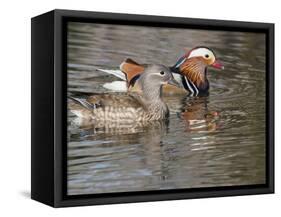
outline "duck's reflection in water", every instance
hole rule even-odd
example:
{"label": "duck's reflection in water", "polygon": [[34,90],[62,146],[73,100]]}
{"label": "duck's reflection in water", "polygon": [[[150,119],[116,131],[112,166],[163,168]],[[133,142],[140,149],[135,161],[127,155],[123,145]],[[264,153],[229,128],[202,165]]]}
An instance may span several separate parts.
{"label": "duck's reflection in water", "polygon": [[[83,193],[92,191],[88,188],[93,189],[97,193],[115,191],[123,191],[127,187],[129,191],[144,189],[156,189],[159,178],[164,176],[163,163],[163,140],[167,135],[169,127],[169,120],[154,121],[138,123],[122,124],[104,122],[104,123],[95,124],[87,122],[80,122],[78,126],[77,120],[71,122],[71,132],[68,145],[68,160],[70,167],[68,168],[69,180],[77,180],[69,183],[70,189],[69,193]],[[83,177],[90,177],[86,181]]]}
{"label": "duck's reflection in water", "polygon": [[[90,136],[104,136],[104,138],[111,136],[121,137],[120,138],[122,141],[122,136],[125,137],[136,134],[143,133],[148,137],[151,135],[153,141],[155,137],[161,136],[166,134],[168,129],[169,121],[168,119],[161,120],[155,121],[146,121],[138,122],[136,121],[120,122],[102,121],[94,122],[87,120],[77,118],[71,119],[70,126],[74,133],[73,129],[76,129],[76,132],[81,132],[85,136],[89,137]],[[150,141],[152,140],[147,139]]]}
{"label": "duck's reflection in water", "polygon": [[214,110],[210,110],[208,107],[209,101],[209,95],[203,96],[184,96],[176,98],[168,97],[166,99],[169,107],[172,113],[176,113],[178,117],[184,122],[185,126],[185,131],[188,132],[215,131],[218,127],[219,112]]}
{"label": "duck's reflection in water", "polygon": [[186,125],[186,131],[190,132],[191,131],[215,131],[217,128],[217,121],[219,117],[219,113],[217,111],[213,111],[208,109],[208,96],[200,96],[198,97],[193,97],[186,101],[185,104],[180,113],[180,119],[181,117],[184,121]]}

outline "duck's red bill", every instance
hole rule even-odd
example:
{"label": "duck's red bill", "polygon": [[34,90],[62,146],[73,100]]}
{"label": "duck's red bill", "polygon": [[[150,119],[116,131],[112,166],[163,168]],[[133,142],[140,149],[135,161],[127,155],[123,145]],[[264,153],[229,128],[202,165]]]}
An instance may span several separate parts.
{"label": "duck's red bill", "polygon": [[220,62],[216,61],[211,65],[213,68],[220,69],[224,69],[224,67]]}

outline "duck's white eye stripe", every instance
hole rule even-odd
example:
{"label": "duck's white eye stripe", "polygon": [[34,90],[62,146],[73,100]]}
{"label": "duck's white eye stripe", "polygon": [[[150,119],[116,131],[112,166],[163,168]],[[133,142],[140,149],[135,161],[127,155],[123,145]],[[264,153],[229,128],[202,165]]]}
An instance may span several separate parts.
{"label": "duck's white eye stripe", "polygon": [[[214,57],[214,55],[212,51],[206,48],[198,48],[196,49],[191,51],[191,52],[188,57],[188,58],[197,57],[205,57],[207,58]],[[205,56],[208,55],[208,57]]]}

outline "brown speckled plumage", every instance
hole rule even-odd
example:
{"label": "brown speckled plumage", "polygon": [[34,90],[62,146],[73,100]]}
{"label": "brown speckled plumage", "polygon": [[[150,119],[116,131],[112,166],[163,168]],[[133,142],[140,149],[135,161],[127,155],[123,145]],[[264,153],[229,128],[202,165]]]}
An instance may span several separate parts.
{"label": "brown speckled plumage", "polygon": [[79,117],[92,120],[98,122],[104,121],[111,122],[126,122],[130,123],[136,121],[144,121],[159,120],[167,118],[169,111],[167,105],[163,102],[161,97],[162,85],[166,83],[175,83],[174,79],[169,69],[160,65],[151,65],[146,67],[144,72],[140,77],[139,83],[142,89],[142,94],[136,93],[114,94],[97,94],[84,99],[73,98],[72,102],[68,104],[70,110]]}

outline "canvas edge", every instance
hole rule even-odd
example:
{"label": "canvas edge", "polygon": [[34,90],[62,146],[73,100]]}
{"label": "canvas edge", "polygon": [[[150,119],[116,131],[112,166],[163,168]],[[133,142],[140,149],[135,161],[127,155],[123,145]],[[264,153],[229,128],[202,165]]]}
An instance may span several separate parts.
{"label": "canvas edge", "polygon": [[120,14],[96,12],[91,12],[64,10],[57,10],[54,11],[54,36],[55,40],[54,45],[54,98],[54,122],[55,120],[54,129],[54,174],[53,178],[54,184],[54,200],[52,204],[48,204],[57,207],[63,207],[74,206],[107,204],[124,203],[154,201],[203,198],[216,197],[261,194],[274,193],[274,131],[274,102],[274,87],[270,86],[269,91],[270,96],[269,105],[270,113],[272,112],[269,118],[270,122],[270,138],[269,163],[270,167],[269,176],[269,182],[267,187],[254,189],[228,190],[185,193],[174,193],[145,195],[121,196],[101,196],[98,198],[64,199],[62,186],[63,182],[62,169],[62,151],[63,153],[62,144],[63,140],[62,136],[63,120],[61,115],[64,108],[62,104],[63,95],[62,88],[64,82],[63,72],[64,68],[62,62],[63,62],[62,39],[62,30],[63,18],[67,17],[90,18],[115,19],[113,18],[143,21],[164,22],[188,22],[197,23],[199,25],[203,23],[207,25],[211,23],[221,26],[225,24],[238,27],[242,24],[242,28],[248,27],[269,30],[269,54],[270,58],[269,77],[269,84],[274,84],[274,24],[270,23],[253,23],[237,21],[206,20],[198,19],[167,17],[156,16],[136,15]]}

